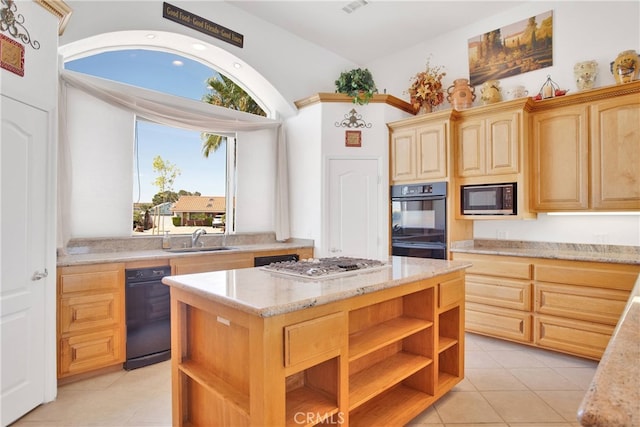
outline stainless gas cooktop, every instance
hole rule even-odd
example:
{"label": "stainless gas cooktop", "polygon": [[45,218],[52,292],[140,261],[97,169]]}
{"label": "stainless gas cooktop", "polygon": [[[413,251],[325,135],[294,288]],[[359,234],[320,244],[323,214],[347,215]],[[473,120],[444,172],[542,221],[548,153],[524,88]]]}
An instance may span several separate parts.
{"label": "stainless gas cooktop", "polygon": [[329,278],[385,268],[389,265],[381,261],[368,259],[348,257],[330,257],[295,261],[288,261],[273,263],[260,268],[269,271],[299,277],[320,279]]}

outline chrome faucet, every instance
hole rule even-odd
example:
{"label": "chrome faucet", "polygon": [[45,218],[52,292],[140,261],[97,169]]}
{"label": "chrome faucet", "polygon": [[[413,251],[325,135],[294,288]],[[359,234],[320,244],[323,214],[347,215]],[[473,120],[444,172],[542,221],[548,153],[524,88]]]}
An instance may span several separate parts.
{"label": "chrome faucet", "polygon": [[198,240],[203,234],[207,234],[206,230],[201,228],[197,228],[193,233],[191,239],[192,247],[196,247]]}

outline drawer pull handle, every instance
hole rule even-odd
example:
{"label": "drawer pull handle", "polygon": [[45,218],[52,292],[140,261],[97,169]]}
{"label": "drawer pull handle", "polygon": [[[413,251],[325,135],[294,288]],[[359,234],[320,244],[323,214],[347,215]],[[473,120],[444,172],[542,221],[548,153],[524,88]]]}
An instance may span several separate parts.
{"label": "drawer pull handle", "polygon": [[524,322],[522,319],[519,323],[519,330],[522,334],[523,330],[523,326]]}

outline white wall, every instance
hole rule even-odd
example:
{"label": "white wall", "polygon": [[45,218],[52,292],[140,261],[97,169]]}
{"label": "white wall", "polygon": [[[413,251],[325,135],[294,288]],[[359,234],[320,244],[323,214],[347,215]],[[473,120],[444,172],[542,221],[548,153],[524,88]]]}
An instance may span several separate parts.
{"label": "white wall", "polygon": [[[287,139],[289,146],[289,160],[290,164],[289,177],[291,188],[290,196],[292,224],[292,235],[296,237],[314,239],[316,256],[329,256],[328,239],[328,222],[329,216],[326,210],[328,195],[327,159],[332,158],[344,158],[377,159],[380,165],[380,176],[378,213],[379,225],[378,253],[380,257],[388,256],[388,205],[389,201],[388,156],[388,130],[386,123],[408,117],[407,113],[382,103],[372,103],[362,106],[347,102],[343,103],[328,102],[315,104],[301,109],[296,117],[287,120]],[[348,128],[335,125],[349,116],[353,108],[366,124],[371,124],[370,128],[349,129],[361,131],[362,147],[345,147],[345,132]]]}
{"label": "white wall", "polygon": [[[576,62],[594,59],[600,64],[596,87],[616,84],[608,66],[620,51],[640,48],[640,28],[637,23],[640,12],[640,2],[565,1],[561,2],[530,2],[513,8],[505,1],[505,12],[488,19],[480,20],[473,25],[442,35],[435,39],[424,41],[388,57],[378,59],[367,65],[374,74],[378,87],[386,87],[388,92],[408,100],[408,96],[402,95],[408,86],[409,78],[423,68],[428,55],[432,54],[431,65],[445,65],[446,76],[443,83],[447,87],[457,78],[469,78],[467,40],[472,37],[549,10],[553,10],[554,66],[501,80],[501,86],[505,89],[518,85],[524,85],[532,96],[537,93],[549,74],[561,88],[570,89],[569,95],[577,90],[573,78],[573,67]],[[474,238],[505,238],[519,240],[544,241],[576,243],[602,243],[640,246],[640,215],[628,216],[551,216],[542,214],[535,220],[509,221],[474,221]],[[450,108],[447,102],[440,108]],[[615,19],[604,18],[614,15]]]}

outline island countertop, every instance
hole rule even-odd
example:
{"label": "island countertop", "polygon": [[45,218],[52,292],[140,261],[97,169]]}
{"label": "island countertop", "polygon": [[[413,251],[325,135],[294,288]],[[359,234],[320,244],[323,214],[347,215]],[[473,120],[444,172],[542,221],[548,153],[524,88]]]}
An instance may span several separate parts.
{"label": "island countertop", "polygon": [[173,287],[185,290],[200,296],[260,317],[269,317],[349,298],[461,270],[471,266],[469,262],[391,256],[386,262],[386,266],[370,270],[364,270],[335,278],[313,279],[300,278],[264,270],[261,267],[164,277],[162,282]]}

